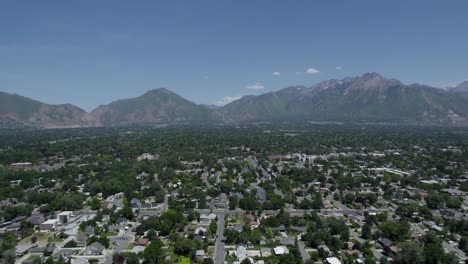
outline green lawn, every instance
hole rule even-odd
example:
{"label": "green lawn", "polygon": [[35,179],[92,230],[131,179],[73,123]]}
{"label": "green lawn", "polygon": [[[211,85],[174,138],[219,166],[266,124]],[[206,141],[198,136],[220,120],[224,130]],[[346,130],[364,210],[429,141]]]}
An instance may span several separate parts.
{"label": "green lawn", "polygon": [[23,239],[18,243],[22,244],[31,243],[33,242],[31,240],[34,235],[37,239],[37,242],[35,243],[42,242],[47,242],[49,237],[52,237],[52,233],[44,232],[36,232],[31,235],[30,236]]}
{"label": "green lawn", "polygon": [[53,242],[62,242],[64,239],[61,238],[57,236],[56,236],[54,237],[53,238]]}
{"label": "green lawn", "polygon": [[109,237],[112,236],[117,236],[118,234],[118,232],[103,232],[101,235]]}
{"label": "green lawn", "polygon": [[135,247],[135,243],[132,242],[128,244],[125,250],[131,250]]}

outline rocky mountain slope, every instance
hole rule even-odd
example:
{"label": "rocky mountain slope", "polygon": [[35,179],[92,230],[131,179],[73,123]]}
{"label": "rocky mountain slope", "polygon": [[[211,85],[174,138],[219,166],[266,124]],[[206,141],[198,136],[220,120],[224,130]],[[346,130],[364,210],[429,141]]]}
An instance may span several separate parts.
{"label": "rocky mountain slope", "polygon": [[456,93],[463,96],[468,98],[468,81],[465,81],[454,87],[450,87],[447,89],[451,92]]}
{"label": "rocky mountain slope", "polygon": [[197,104],[183,98],[175,93],[163,88],[152,90],[136,98],[120,100],[98,107],[90,113],[70,104],[58,105],[50,105],[21,96],[0,92],[0,127],[16,127],[29,126],[42,128],[98,126],[143,125],[198,123],[230,123],[264,121],[323,121],[412,124],[449,125],[468,125],[468,95],[468,81],[454,88],[445,90],[417,84],[406,85],[395,79],[387,79],[376,73],[367,73],[357,77],[323,81],[310,87],[300,86],[293,86],[277,91],[255,96],[246,96],[222,107],[212,107]]}
{"label": "rocky mountain slope", "polygon": [[71,127],[82,126],[84,123],[84,117],[88,114],[83,110],[70,104],[53,105],[47,104],[18,95],[0,92],[0,123],[2,127],[16,127],[29,126],[46,128],[61,127]]}
{"label": "rocky mountain slope", "polygon": [[387,79],[376,73],[368,73],[358,77],[324,81],[308,88],[300,86],[287,88],[279,91],[256,96],[248,96],[227,105],[219,110],[229,119],[235,121],[300,120],[323,121],[403,123],[460,125],[468,124],[468,100],[444,90],[420,85],[405,85],[394,79]]}
{"label": "rocky mountain slope", "polygon": [[121,100],[113,102],[108,105],[101,106],[91,112],[91,116],[93,117],[97,125],[111,126],[137,124],[141,125],[152,124],[187,123],[188,122],[208,122],[220,120],[220,117],[218,113],[204,106],[198,105],[164,88],[149,91],[143,95],[135,98]]}

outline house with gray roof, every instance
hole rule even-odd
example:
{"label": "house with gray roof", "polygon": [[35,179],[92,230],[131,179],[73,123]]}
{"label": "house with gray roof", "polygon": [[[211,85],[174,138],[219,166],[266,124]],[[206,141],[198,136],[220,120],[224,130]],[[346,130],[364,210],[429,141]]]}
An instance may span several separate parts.
{"label": "house with gray roof", "polygon": [[98,242],[95,242],[86,248],[86,254],[89,255],[102,255],[105,248],[102,244]]}

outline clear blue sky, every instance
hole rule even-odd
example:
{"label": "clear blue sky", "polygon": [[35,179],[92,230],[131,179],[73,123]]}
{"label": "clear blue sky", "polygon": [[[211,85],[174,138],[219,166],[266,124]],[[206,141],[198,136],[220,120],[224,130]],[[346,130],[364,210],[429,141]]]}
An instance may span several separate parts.
{"label": "clear blue sky", "polygon": [[165,87],[197,103],[215,103],[225,98],[273,91],[292,85],[311,85],[325,79],[353,76],[373,71],[410,83],[423,83],[441,87],[468,79],[468,1],[416,0],[294,1],[252,0],[123,1],[87,0],[73,1],[11,1],[0,2],[0,90],[20,94],[49,103],[71,103],[88,110],[117,99],[137,96],[150,89]]}

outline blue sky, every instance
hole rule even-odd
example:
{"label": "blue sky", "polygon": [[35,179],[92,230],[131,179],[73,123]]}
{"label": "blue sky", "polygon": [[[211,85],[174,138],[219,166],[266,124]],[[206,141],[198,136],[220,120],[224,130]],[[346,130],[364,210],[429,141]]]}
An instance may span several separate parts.
{"label": "blue sky", "polygon": [[292,85],[311,85],[325,79],[360,75],[366,72],[378,72],[388,77],[398,78],[406,83],[422,83],[438,86],[455,84],[468,78],[468,1],[395,0],[391,1],[364,0],[348,1],[299,1],[246,0],[128,1],[111,0],[55,1],[42,0],[38,1],[1,1],[0,9],[0,90],[23,95],[49,103],[71,103],[88,110],[113,100],[137,96],[151,89],[165,87],[197,103],[213,103],[249,94],[257,94],[276,90]]}

